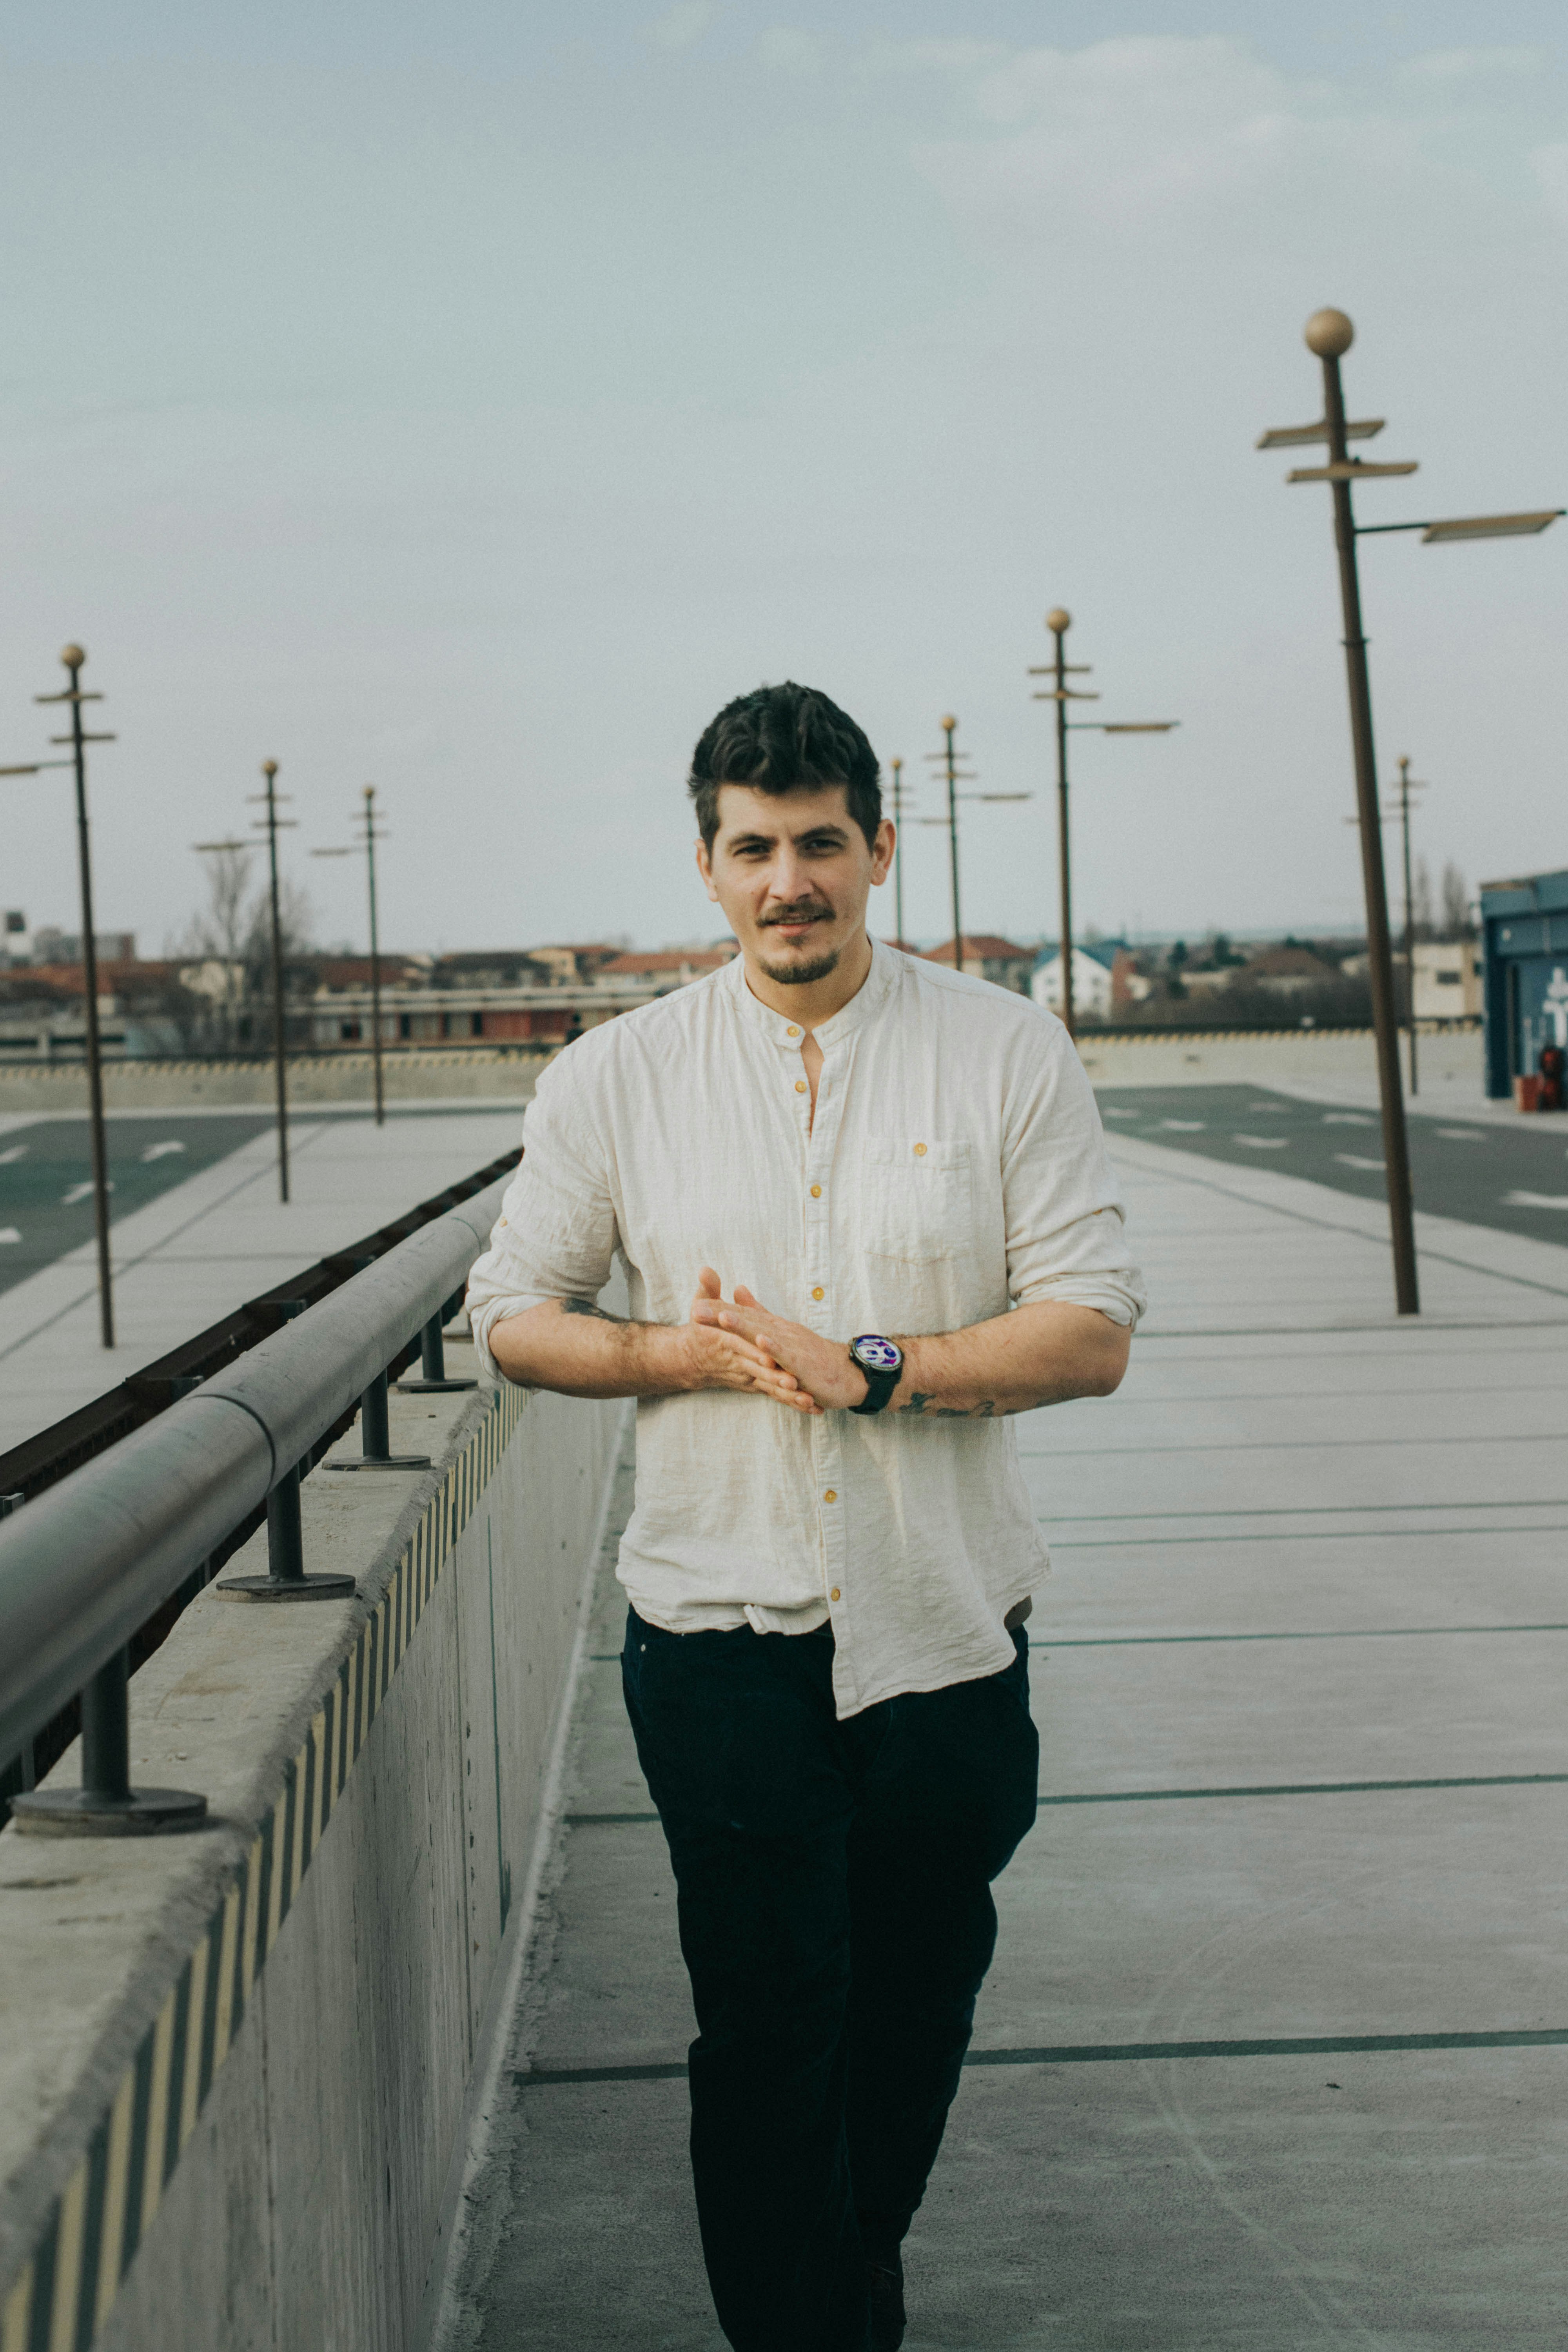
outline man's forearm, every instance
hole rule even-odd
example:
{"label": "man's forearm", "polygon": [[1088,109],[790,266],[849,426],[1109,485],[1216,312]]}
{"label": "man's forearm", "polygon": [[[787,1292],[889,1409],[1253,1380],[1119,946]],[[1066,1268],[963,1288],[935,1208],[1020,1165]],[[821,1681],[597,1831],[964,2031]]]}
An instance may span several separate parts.
{"label": "man's forearm", "polygon": [[1119,1384],[1127,1364],[1131,1334],[1095,1308],[1040,1303],[951,1334],[900,1339],[906,1366],[887,1410],[936,1417],[994,1418],[1082,1397],[1110,1395]]}
{"label": "man's forearm", "polygon": [[494,1325],[489,1336],[489,1350],[499,1369],[512,1381],[571,1395],[594,1398],[649,1397],[679,1392],[690,1383],[681,1360],[682,1332],[679,1327],[627,1322],[584,1299],[543,1302]]}

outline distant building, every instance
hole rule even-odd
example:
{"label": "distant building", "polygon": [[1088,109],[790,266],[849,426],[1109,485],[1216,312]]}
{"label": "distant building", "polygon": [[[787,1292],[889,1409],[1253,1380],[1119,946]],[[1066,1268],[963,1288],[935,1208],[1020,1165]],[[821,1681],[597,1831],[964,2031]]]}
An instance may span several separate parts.
{"label": "distant building", "polygon": [[1229,976],[1242,986],[1256,985],[1287,997],[1339,982],[1342,976],[1342,967],[1302,947],[1289,944],[1261,950]]}
{"label": "distant building", "polygon": [[32,935],[25,912],[19,909],[0,910],[0,969],[14,963],[26,965],[32,961]]}
{"label": "distant building", "polygon": [[1484,1000],[1484,963],[1478,942],[1463,940],[1458,941],[1418,943],[1414,948],[1414,1012],[1417,1021],[1470,1019],[1480,1017]]}
{"label": "distant building", "polygon": [[1493,1097],[1507,1097],[1516,1076],[1539,1073],[1539,1055],[1544,1045],[1568,1046],[1568,871],[1560,870],[1480,886],[1487,1091]]}
{"label": "distant building", "polygon": [[[65,932],[54,927],[42,927],[33,934],[30,961],[36,965],[79,965],[82,960],[82,935]],[[129,932],[93,932],[95,952],[99,961],[131,962],[137,961],[135,935]]]}
{"label": "distant building", "polygon": [[[1018,993],[1027,994],[1037,953],[997,935],[964,934],[962,971]],[[954,941],[951,939],[928,953],[927,960],[952,967],[954,962]]]}
{"label": "distant building", "polygon": [[[1117,967],[1120,959],[1123,964],[1123,986],[1131,975],[1133,961],[1123,941],[1114,940],[1074,946],[1072,952],[1072,991],[1075,1020],[1109,1021],[1117,1006]],[[1036,1003],[1059,1013],[1062,1006],[1062,976],[1059,949],[1054,943],[1039,951],[1027,989]]]}
{"label": "distant building", "polygon": [[611,955],[593,974],[595,986],[613,989],[641,988],[659,996],[721,968],[739,953],[738,943],[731,940],[706,948],[680,948],[652,950],[625,950]]}

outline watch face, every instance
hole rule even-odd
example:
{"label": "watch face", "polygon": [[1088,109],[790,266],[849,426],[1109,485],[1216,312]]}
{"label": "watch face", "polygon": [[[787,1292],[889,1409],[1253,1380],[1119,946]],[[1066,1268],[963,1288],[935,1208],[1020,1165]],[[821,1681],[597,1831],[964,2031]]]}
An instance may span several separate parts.
{"label": "watch face", "polygon": [[856,1339],[852,1344],[852,1352],[863,1369],[879,1371],[895,1371],[902,1363],[901,1352],[893,1341],[879,1335],[866,1335]]}

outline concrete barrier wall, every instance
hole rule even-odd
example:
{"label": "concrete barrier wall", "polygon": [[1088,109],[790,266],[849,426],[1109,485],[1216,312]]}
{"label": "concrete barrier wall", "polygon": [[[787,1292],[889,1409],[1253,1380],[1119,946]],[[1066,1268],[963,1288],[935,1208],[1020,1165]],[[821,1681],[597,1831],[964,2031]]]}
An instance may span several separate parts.
{"label": "concrete barrier wall", "polygon": [[[1342,1081],[1361,1085],[1375,1082],[1374,1040],[1372,1031],[1301,1031],[1275,1032],[1080,1034],[1078,1045],[1085,1066],[1096,1087],[1293,1083],[1317,1087]],[[1482,1090],[1483,1050],[1479,1027],[1421,1030],[1418,1053],[1423,1087]],[[1406,1065],[1407,1048],[1401,1039],[1401,1067]]]}
{"label": "concrete barrier wall", "polygon": [[[312,1474],[301,1495],[308,1567],[357,1574],[357,1600],[284,1608],[228,1602],[209,1586],[132,1683],[132,1770],[138,1782],[204,1789],[215,1818],[204,1832],[158,1841],[51,1841],[0,1835],[0,2345],[8,2352],[101,2344],[132,2352],[401,2352],[421,2341],[460,2173],[466,2098],[529,1907],[588,1583],[627,1421],[623,1406],[472,1392],[393,1399],[392,1450],[429,1452],[428,1473]],[[255,1570],[264,1536],[225,1573]],[[75,1778],[76,1750],[52,1778]],[[330,1458],[357,1454],[355,1433]]]}
{"label": "concrete barrier wall", "polygon": [[[384,1058],[384,1094],[388,1103],[528,1099],[541,1070],[558,1048],[543,1045],[506,1050],[388,1052]],[[108,1109],[153,1111],[195,1107],[273,1107],[276,1079],[271,1063],[138,1060],[106,1060],[102,1068]],[[288,1077],[289,1107],[374,1101],[374,1065],[368,1053],[292,1056]],[[77,1065],[0,1067],[0,1114],[81,1113],[89,1108],[85,1066]]]}

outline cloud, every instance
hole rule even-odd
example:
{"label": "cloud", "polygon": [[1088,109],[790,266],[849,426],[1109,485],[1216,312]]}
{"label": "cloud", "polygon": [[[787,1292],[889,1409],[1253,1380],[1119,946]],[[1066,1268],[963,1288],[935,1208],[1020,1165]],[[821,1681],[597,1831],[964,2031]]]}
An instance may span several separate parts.
{"label": "cloud", "polygon": [[[1463,114],[1454,111],[1462,74],[1532,52],[1445,52],[1371,89],[1281,69],[1240,38],[1217,35],[1115,37],[1073,51],[1044,45],[999,56],[979,44],[905,45],[899,64],[946,73],[958,121],[946,136],[925,141],[915,160],[956,217],[1000,256],[1027,247],[1046,256],[1070,239],[1086,246],[1136,245],[1152,257],[1202,237],[1257,259],[1357,255],[1383,233],[1414,231],[1426,209],[1467,236],[1466,209],[1489,211],[1541,198],[1521,171],[1521,105],[1534,103],[1528,79],[1465,96]],[[1558,180],[1551,149],[1536,173],[1541,193],[1555,205]]]}
{"label": "cloud", "polygon": [[715,0],[677,0],[675,4],[649,27],[649,37],[658,46],[672,49],[689,47],[710,28],[720,12]]}
{"label": "cloud", "polygon": [[1568,227],[1568,143],[1553,143],[1536,148],[1529,157],[1531,167],[1549,207],[1563,226]]}
{"label": "cloud", "polygon": [[757,44],[757,54],[764,66],[800,74],[812,74],[819,70],[826,58],[827,44],[822,37],[801,29],[787,27],[774,27],[763,32]]}
{"label": "cloud", "polygon": [[1402,63],[1396,71],[1404,80],[1452,83],[1493,74],[1515,75],[1542,72],[1551,63],[1546,50],[1526,46],[1500,46],[1483,47],[1458,47],[1434,51]]}

